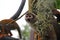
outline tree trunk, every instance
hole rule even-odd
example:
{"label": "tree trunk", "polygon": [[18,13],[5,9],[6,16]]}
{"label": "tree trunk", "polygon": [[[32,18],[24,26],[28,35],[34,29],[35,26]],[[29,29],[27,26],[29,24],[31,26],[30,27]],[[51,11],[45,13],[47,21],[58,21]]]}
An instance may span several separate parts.
{"label": "tree trunk", "polygon": [[[56,22],[56,21],[53,16],[52,9],[56,9],[55,8],[54,4],[55,6],[55,0],[29,0],[29,12],[36,14],[37,20],[35,23],[32,23],[36,25],[35,28],[36,26],[36,31],[39,31],[37,32],[36,36],[37,34],[36,38],[37,37],[39,39],[33,39],[34,40],[58,40],[56,38],[56,34],[54,28],[54,24],[52,23]],[[33,38],[35,37],[35,36],[36,35],[34,35],[31,34],[31,38],[33,36],[34,36]],[[30,32],[32,33],[34,31]],[[33,26],[34,26],[34,25],[33,24]],[[39,37],[40,36],[40,39]],[[39,35],[38,34],[37,36],[38,33]]]}

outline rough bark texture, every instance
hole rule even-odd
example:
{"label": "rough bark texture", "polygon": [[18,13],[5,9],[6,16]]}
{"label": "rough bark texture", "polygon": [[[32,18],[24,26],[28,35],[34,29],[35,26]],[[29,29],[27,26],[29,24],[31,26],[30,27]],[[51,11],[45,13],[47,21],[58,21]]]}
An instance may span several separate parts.
{"label": "rough bark texture", "polygon": [[[55,20],[53,16],[52,9],[56,8],[54,7],[55,3],[55,0],[29,0],[29,12],[32,13],[36,14],[37,19],[36,20],[34,23],[30,23],[33,28],[33,30],[34,28],[37,33],[37,35],[41,35],[40,36],[40,40],[56,40],[56,36],[53,23]],[[39,40],[38,39],[37,36],[36,37],[37,39],[33,39],[35,40]]]}

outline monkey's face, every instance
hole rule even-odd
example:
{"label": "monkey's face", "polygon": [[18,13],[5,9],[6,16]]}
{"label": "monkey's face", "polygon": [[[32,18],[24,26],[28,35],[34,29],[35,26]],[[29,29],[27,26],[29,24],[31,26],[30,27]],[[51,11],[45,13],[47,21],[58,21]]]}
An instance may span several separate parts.
{"label": "monkey's face", "polygon": [[32,21],[32,19],[34,19],[33,15],[31,14],[26,14],[25,18],[27,22],[28,21]]}
{"label": "monkey's face", "polygon": [[30,23],[34,23],[36,20],[36,16],[35,15],[31,13],[27,13],[25,16],[25,20]]}

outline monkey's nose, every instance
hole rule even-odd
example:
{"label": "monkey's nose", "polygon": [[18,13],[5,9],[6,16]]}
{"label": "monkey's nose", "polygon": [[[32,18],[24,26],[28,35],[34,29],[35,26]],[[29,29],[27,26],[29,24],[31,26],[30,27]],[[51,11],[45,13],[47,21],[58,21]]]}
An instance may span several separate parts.
{"label": "monkey's nose", "polygon": [[27,21],[30,21],[30,19],[27,19]]}

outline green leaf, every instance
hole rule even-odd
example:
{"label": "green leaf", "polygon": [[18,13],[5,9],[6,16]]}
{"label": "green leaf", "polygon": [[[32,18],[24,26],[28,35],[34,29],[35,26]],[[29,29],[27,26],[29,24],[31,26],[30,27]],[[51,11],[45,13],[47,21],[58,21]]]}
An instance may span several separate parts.
{"label": "green leaf", "polygon": [[60,0],[56,0],[56,8],[59,9],[60,9]]}

